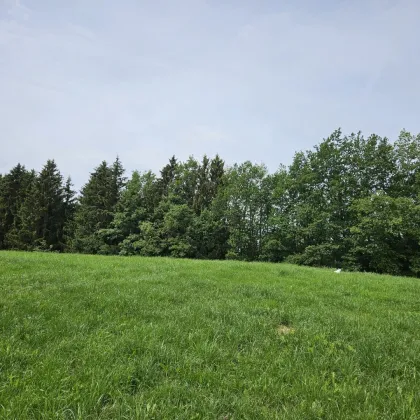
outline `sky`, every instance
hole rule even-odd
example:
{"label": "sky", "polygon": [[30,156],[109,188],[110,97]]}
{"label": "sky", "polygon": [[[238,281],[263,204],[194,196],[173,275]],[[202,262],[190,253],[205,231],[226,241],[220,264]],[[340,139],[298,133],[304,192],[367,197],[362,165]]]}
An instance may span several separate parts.
{"label": "sky", "polygon": [[360,130],[366,135],[375,133],[394,140],[403,128],[415,134],[420,132],[420,2],[415,0],[34,0],[0,0],[0,173],[5,173],[19,162],[39,171],[48,159],[55,159],[64,176],[71,175],[77,189],[87,182],[90,173],[103,159],[112,162],[118,154],[128,173],[135,169],[159,171],[173,154],[182,161],[193,155],[200,160],[205,153],[212,158],[218,152],[228,165],[246,160],[267,165],[274,172],[280,164],[290,164],[296,151],[310,149],[340,126],[346,135]]}

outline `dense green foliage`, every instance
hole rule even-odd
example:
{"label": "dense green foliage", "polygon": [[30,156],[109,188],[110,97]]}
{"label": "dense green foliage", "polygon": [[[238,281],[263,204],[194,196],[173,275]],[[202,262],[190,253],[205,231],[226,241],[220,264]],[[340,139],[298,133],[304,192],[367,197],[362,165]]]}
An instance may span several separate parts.
{"label": "dense green foliage", "polygon": [[201,162],[191,157],[185,162],[178,162],[174,156],[159,174],[134,172],[127,180],[119,158],[110,166],[104,161],[94,170],[76,200],[69,180],[65,184],[54,162],[49,160],[39,174],[27,170],[20,164],[0,178],[0,248],[9,249],[70,251],[82,253],[182,257],[206,259],[234,259],[250,261],[287,261],[305,265],[342,267],[346,269],[416,276],[420,273],[420,135],[415,136],[403,131],[394,143],[375,135],[365,138],[360,133],[345,136],[338,130],[312,150],[297,153],[288,168],[281,166],[277,172],[269,173],[266,167],[248,162],[227,167],[218,155],[212,160],[205,156]]}
{"label": "dense green foliage", "polygon": [[0,419],[287,419],[400,419],[415,420],[420,417],[420,309],[419,305],[420,283],[415,279],[355,273],[336,274],[329,270],[284,264],[244,263],[236,261],[206,261],[159,258],[127,258],[45,253],[4,252],[0,253]]}

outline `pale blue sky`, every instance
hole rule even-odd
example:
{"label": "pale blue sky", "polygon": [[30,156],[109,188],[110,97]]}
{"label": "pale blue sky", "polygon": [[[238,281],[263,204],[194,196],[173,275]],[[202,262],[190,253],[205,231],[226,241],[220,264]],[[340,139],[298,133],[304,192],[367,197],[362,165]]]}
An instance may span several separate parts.
{"label": "pale blue sky", "polygon": [[127,170],[160,169],[173,154],[184,161],[191,153],[197,157],[219,153],[229,164],[246,160],[266,163],[273,172],[280,163],[289,164],[295,151],[310,148],[340,126],[345,133],[361,130],[366,134],[374,132],[394,139],[403,127],[416,134],[420,129],[420,0],[225,0],[0,0],[0,172],[4,173],[18,162],[39,170],[48,158],[54,158],[65,175],[71,174],[77,187],[86,182],[90,171],[104,159],[112,161],[118,153]]}

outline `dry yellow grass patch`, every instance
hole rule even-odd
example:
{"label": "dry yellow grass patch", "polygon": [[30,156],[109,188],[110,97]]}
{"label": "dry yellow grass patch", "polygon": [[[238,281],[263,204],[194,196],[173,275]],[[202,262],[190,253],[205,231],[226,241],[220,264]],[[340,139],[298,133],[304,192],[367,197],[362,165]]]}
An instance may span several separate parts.
{"label": "dry yellow grass patch", "polygon": [[276,330],[279,335],[285,335],[290,334],[295,332],[294,328],[289,327],[285,325],[279,325]]}

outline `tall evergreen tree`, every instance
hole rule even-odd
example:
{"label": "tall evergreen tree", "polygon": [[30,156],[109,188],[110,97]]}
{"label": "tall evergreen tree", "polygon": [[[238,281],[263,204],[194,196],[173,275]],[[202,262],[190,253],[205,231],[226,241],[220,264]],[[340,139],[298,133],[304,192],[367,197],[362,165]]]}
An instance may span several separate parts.
{"label": "tall evergreen tree", "polygon": [[142,176],[138,171],[134,171],[130,180],[127,182],[126,187],[121,193],[121,197],[117,204],[113,219],[109,228],[98,231],[104,242],[108,247],[108,253],[118,253],[121,249],[121,243],[126,240],[124,246],[127,247],[130,242],[137,240],[137,236],[139,232],[139,225],[141,221],[145,219],[146,209],[145,211],[142,193]]}
{"label": "tall evergreen tree", "polygon": [[38,188],[38,227],[37,236],[39,241],[45,245],[46,249],[64,250],[64,228],[66,220],[66,197],[65,186],[63,182],[63,177],[59,171],[54,160],[48,160],[46,164],[41,171],[39,175],[37,184]]}
{"label": "tall evergreen tree", "polygon": [[6,244],[6,238],[8,234],[13,228],[15,231],[19,229],[18,225],[19,223],[18,214],[22,205],[26,198],[31,181],[31,173],[25,169],[24,165],[17,164],[10,172],[3,177],[0,186],[0,249],[12,246],[11,244]]}
{"label": "tall evergreen tree", "polygon": [[125,171],[121,162],[118,155],[112,166],[112,178],[113,176],[111,187],[113,196],[116,204],[118,202],[126,182],[126,177],[124,177]]}
{"label": "tall evergreen tree", "polygon": [[60,251],[64,250],[64,228],[66,221],[65,196],[65,187],[63,183],[63,178],[57,167],[56,163],[52,160],[48,160],[38,176],[33,170],[28,177],[29,182],[26,189],[26,193],[17,213],[13,227],[7,235],[7,240],[10,246],[15,248],[28,249],[58,250]]}
{"label": "tall evergreen tree", "polygon": [[76,196],[76,192],[73,188],[71,177],[69,176],[66,180],[64,187],[64,217],[63,238],[65,245],[65,250],[69,250],[71,241],[74,235],[75,227],[75,222],[74,218],[78,204]]}
{"label": "tall evergreen tree", "polygon": [[213,201],[217,195],[219,190],[223,185],[225,177],[225,163],[218,154],[211,160],[210,167],[210,190],[209,188],[210,201]]}
{"label": "tall evergreen tree", "polygon": [[162,197],[168,197],[170,192],[170,186],[174,181],[177,173],[178,163],[176,157],[172,156],[168,164],[164,166],[164,167],[160,172],[159,185]]}
{"label": "tall evergreen tree", "polygon": [[82,189],[77,210],[75,216],[75,226],[74,237],[72,241],[72,246],[74,250],[86,253],[98,253],[103,245],[103,240],[98,236],[98,232],[102,229],[109,229],[113,220],[123,184],[123,169],[118,159],[110,168],[104,160],[91,174],[89,181]]}
{"label": "tall evergreen tree", "polygon": [[38,181],[36,172],[33,169],[29,174],[28,181],[22,203],[20,204],[12,226],[5,236],[5,242],[7,247],[12,249],[31,250],[39,245],[38,238],[38,231],[39,221],[38,217],[39,213],[38,190]]}
{"label": "tall evergreen tree", "polygon": [[211,203],[212,198],[210,195],[211,191],[210,172],[210,161],[206,155],[205,155],[200,166],[198,167],[197,176],[197,184],[196,193],[194,198],[193,207],[196,213],[199,214],[206,208],[208,208]]}

